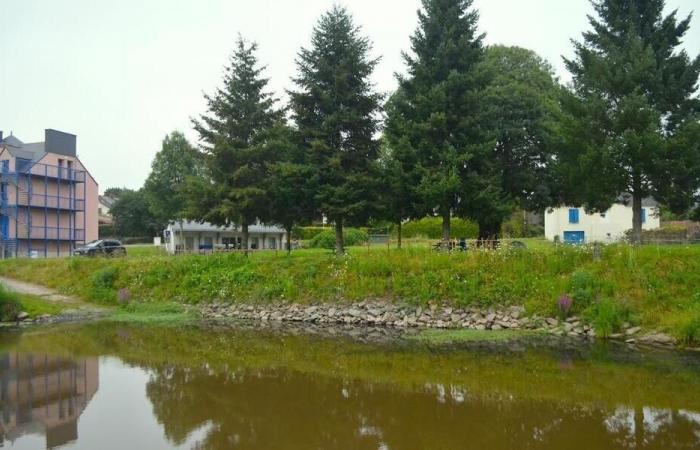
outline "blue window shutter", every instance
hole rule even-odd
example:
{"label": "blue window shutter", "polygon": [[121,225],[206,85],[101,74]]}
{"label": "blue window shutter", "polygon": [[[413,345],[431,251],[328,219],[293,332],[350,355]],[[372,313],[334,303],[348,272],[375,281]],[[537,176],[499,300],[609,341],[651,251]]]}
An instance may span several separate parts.
{"label": "blue window shutter", "polygon": [[641,210],[641,223],[646,223],[647,213],[646,215],[646,210],[647,209],[643,208]]}
{"label": "blue window shutter", "polygon": [[569,223],[575,224],[579,223],[579,210],[576,208],[571,208],[573,209],[569,209]]}

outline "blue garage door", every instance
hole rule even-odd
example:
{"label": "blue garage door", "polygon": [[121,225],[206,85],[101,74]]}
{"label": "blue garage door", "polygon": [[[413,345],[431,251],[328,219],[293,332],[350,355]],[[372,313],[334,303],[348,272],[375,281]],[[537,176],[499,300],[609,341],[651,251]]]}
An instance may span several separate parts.
{"label": "blue garage door", "polygon": [[581,231],[568,231],[564,233],[564,242],[568,244],[581,244],[585,243],[585,232]]}

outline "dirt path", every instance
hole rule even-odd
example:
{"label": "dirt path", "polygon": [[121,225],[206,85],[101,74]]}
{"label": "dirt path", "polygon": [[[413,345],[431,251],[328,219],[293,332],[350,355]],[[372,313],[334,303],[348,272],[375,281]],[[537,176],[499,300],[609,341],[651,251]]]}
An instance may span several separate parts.
{"label": "dirt path", "polygon": [[51,302],[60,303],[70,307],[70,308],[86,312],[102,312],[106,309],[94,305],[88,304],[81,300],[75,297],[63,295],[52,289],[47,287],[35,284],[0,276],[0,283],[4,285],[8,290],[23,294],[36,296]]}

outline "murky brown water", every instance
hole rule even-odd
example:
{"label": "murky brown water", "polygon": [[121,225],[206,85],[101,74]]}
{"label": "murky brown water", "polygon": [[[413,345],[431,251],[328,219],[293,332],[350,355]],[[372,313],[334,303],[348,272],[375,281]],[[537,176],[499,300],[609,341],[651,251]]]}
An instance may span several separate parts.
{"label": "murky brown water", "polygon": [[252,330],[153,327],[100,324],[0,335],[0,401],[2,446],[19,449],[65,448],[72,449],[427,449],[700,449],[700,358],[696,355],[660,352],[634,352],[602,346],[582,348],[520,345],[485,348],[436,348],[410,342],[371,344],[345,339]]}

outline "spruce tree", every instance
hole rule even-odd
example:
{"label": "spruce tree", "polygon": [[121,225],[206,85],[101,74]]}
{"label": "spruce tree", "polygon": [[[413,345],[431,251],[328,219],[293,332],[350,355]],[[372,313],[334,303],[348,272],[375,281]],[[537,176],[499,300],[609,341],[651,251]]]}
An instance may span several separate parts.
{"label": "spruce tree", "polygon": [[312,221],[314,212],[314,197],[316,190],[313,184],[313,168],[307,164],[305,149],[295,129],[285,125],[279,125],[274,131],[267,144],[276,151],[276,159],[269,164],[269,174],[267,180],[267,189],[270,195],[271,219],[285,229],[287,237],[287,251],[291,252],[291,237],[293,226]]}
{"label": "spruce tree", "polygon": [[189,187],[192,195],[200,196],[190,201],[190,214],[196,215],[199,220],[205,220],[217,225],[241,225],[244,251],[248,249],[248,226],[258,221],[268,220],[270,211],[267,185],[268,163],[275,158],[274,149],[265,144],[270,132],[282,120],[283,112],[275,108],[276,99],[267,91],[268,80],[262,76],[264,68],[259,66],[255,53],[258,46],[254,43],[248,43],[240,36],[225,73],[223,86],[212,96],[205,96],[208,106],[208,113],[193,121],[195,128],[200,134],[207,163],[209,180],[196,180],[194,186]]}
{"label": "spruce tree", "polygon": [[293,118],[306,149],[308,164],[314,169],[310,181],[316,187],[314,199],[318,211],[335,224],[337,254],[344,253],[343,226],[347,224],[361,224],[367,221],[376,200],[377,170],[376,165],[378,145],[375,135],[379,128],[378,117],[381,96],[374,92],[370,77],[378,61],[370,57],[371,43],[361,33],[346,9],[336,6],[321,17],[313,31],[311,46],[300,51],[297,60],[298,74],[294,81],[298,88],[290,93]]}
{"label": "spruce tree", "polygon": [[[593,30],[583,33],[583,41],[574,43],[576,57],[565,62],[573,77],[573,97],[564,103],[570,119],[563,123],[569,139],[558,156],[561,165],[559,173],[564,180],[564,200],[584,205],[588,210],[605,210],[624,193],[631,194],[633,211],[632,227],[634,241],[639,242],[642,228],[642,199],[651,195],[668,204],[688,206],[698,185],[698,144],[684,146],[674,145],[680,138],[675,136],[690,134],[686,129],[697,127],[699,103],[696,95],[700,58],[691,59],[679,46],[690,25],[690,16],[678,21],[675,11],[664,17],[664,0],[600,0],[593,3],[597,17],[588,17]],[[677,164],[685,159],[689,163]]]}
{"label": "spruce tree", "polygon": [[481,105],[479,95],[483,85],[478,68],[484,54],[483,37],[477,30],[478,14],[472,7],[472,0],[422,0],[423,9],[418,12],[419,26],[411,38],[412,54],[404,54],[408,75],[399,77],[401,95],[395,99],[388,115],[386,134],[391,147],[400,148],[409,146],[411,151],[401,152],[417,159],[410,164],[420,173],[417,191],[427,205],[443,218],[443,241],[446,246],[450,238],[450,218],[460,206],[464,193],[470,190],[469,182],[476,179],[470,164],[475,154],[483,152],[483,136],[479,127]]}

